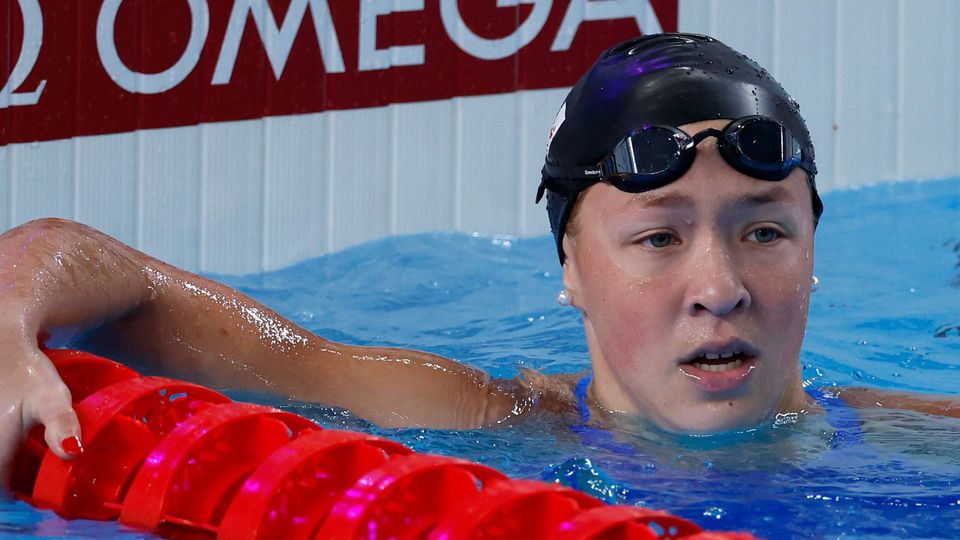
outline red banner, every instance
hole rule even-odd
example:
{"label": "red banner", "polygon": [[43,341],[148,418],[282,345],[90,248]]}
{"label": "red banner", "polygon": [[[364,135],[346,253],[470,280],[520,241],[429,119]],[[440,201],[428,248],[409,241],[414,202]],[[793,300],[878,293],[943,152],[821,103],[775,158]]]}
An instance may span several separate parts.
{"label": "red banner", "polygon": [[606,47],[642,33],[677,30],[678,0],[37,0],[0,0],[0,80],[0,144],[195,124],[365,107],[571,85]]}

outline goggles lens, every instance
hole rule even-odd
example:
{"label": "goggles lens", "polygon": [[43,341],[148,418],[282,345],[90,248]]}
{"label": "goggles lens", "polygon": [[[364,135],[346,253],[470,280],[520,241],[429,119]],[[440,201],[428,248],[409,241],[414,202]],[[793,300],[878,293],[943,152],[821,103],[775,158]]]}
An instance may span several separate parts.
{"label": "goggles lens", "polygon": [[624,191],[636,193],[655,189],[671,183],[685,174],[692,164],[696,153],[696,145],[706,138],[712,136],[718,139],[718,148],[725,161],[741,173],[761,180],[780,181],[787,177],[794,168],[801,163],[801,147],[787,127],[775,120],[761,116],[748,116],[733,121],[722,130],[708,128],[692,136],[677,128],[668,126],[645,126],[632,132],[619,142],[612,151],[598,166],[572,169],[545,166],[543,183],[537,198],[538,203],[545,188],[570,193],[579,191],[597,182],[605,181]]}
{"label": "goggles lens", "polygon": [[622,174],[659,175],[669,172],[677,161],[682,159],[692,140],[681,131],[659,126],[648,126],[634,132],[618,144],[602,164],[604,175]]}
{"label": "goggles lens", "polygon": [[801,151],[799,143],[785,126],[773,120],[756,115],[738,120],[724,129],[720,142],[721,151],[728,162],[743,173],[763,180],[778,181],[786,177],[801,161]]}

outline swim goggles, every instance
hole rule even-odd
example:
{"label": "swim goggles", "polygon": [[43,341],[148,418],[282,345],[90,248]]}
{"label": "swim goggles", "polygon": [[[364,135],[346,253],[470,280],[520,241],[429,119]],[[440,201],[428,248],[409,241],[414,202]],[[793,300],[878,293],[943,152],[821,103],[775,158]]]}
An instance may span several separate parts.
{"label": "swim goggles", "polygon": [[540,201],[546,189],[569,194],[576,193],[598,182],[607,182],[624,192],[639,193],[665,186],[683,176],[691,166],[696,154],[696,146],[708,137],[716,137],[718,149],[724,160],[736,170],[751,177],[768,181],[780,181],[787,177],[794,168],[801,163],[801,146],[786,126],[778,121],[764,116],[753,115],[736,119],[721,130],[711,128],[705,129],[691,136],[679,128],[668,126],[647,125],[627,134],[599,164],[587,167],[562,167],[546,164],[543,170],[543,180],[538,190],[536,202]]}

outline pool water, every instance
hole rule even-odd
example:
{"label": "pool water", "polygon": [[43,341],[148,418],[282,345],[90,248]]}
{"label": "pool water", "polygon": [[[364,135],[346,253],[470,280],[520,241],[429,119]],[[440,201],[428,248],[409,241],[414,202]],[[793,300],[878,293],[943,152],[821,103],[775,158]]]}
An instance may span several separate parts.
{"label": "pool water", "polygon": [[[315,405],[234,393],[236,399],[263,401],[309,417],[326,426],[360,429],[393,438],[416,450],[460,456],[496,467],[516,477],[556,480],[610,501],[665,509],[715,530],[745,530],[764,537],[951,538],[960,532],[960,420],[884,409],[861,411],[862,426],[836,427],[824,416],[784,418],[750,431],[713,437],[680,437],[646,431],[575,433],[550,416],[535,416],[512,428],[480,431],[390,430],[377,428],[344,412]],[[216,276],[259,299],[310,330],[340,342],[417,348],[458,359],[502,377],[514,377],[521,366],[557,373],[585,371],[589,362],[578,313],[554,303],[561,281],[551,239],[433,234],[386,239],[259,276]],[[826,212],[818,233],[816,270],[821,286],[814,296],[802,360],[804,378],[811,386],[860,385],[960,396],[960,178],[919,183],[901,183],[826,194]],[[65,521],[20,502],[0,502],[0,536],[96,538],[145,536],[111,522]]]}

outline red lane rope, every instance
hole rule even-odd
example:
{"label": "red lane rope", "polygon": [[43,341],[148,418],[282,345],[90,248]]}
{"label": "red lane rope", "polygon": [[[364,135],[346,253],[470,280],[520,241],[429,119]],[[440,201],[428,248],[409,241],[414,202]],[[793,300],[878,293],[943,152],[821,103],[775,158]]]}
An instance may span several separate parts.
{"label": "red lane rope", "polygon": [[460,459],[414,452],[400,443],[358,432],[324,429],[304,417],[265,406],[235,402],[202,386],[160,377],[145,377],[115,362],[79,351],[45,350],[72,393],[84,436],[85,452],[73,461],[63,461],[46,448],[41,427],[33,431],[16,456],[12,486],[15,494],[39,508],[50,508],[63,517],[108,520],[159,533],[225,539],[416,539],[420,540],[513,539],[603,540],[624,539],[751,539],[750,534],[702,531],[696,524],[662,511],[606,504],[584,493],[553,483],[511,479],[489,467]]}

